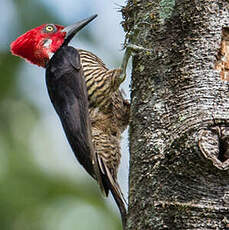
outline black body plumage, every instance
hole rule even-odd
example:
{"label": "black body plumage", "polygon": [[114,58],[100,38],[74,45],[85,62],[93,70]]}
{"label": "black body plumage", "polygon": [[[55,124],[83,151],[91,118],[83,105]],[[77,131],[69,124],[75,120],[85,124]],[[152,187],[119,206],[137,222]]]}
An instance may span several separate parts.
{"label": "black body plumage", "polygon": [[49,95],[52,103],[60,119],[68,140],[76,157],[82,165],[91,176],[95,177],[91,154],[93,150],[90,134],[90,125],[88,107],[88,101],[87,90],[80,61],[79,53],[73,47],[67,46],[63,46],[56,52],[47,65],[46,72],[46,82]]}

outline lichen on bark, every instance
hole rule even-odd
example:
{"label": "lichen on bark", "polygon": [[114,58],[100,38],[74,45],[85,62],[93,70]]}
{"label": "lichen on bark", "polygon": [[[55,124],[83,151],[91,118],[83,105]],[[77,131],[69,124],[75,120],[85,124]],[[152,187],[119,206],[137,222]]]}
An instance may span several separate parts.
{"label": "lichen on bark", "polygon": [[159,14],[162,21],[163,19],[163,22],[171,16],[172,16],[172,15],[174,8],[175,4],[175,0],[161,0],[159,4],[161,9],[160,8],[160,12]]}

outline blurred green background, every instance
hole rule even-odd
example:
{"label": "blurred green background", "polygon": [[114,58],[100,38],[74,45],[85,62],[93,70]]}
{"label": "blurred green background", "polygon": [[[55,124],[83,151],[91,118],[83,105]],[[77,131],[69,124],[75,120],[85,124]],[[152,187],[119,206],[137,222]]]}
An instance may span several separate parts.
{"label": "blurred green background", "polygon": [[[1,28],[0,39],[0,164],[0,230],[71,230],[75,229],[86,230],[90,229],[99,230],[112,230],[121,229],[119,213],[113,203],[102,197],[97,185],[84,171],[75,159],[66,139],[59,121],[50,103],[45,84],[45,73],[44,69],[32,65],[17,57],[11,55],[9,48],[10,43],[23,33],[43,23],[51,23],[68,25],[96,13],[100,16],[85,29],[79,35],[72,43],[73,46],[90,50],[102,58],[109,67],[116,67],[120,64],[122,56],[121,45],[124,40],[124,34],[120,25],[122,18],[118,11],[125,1],[121,0],[108,1],[104,0],[77,0],[52,0],[48,1],[42,0],[0,0],[0,11],[1,15],[0,24]],[[121,185],[126,196],[127,185],[128,151],[127,136],[125,133],[122,145],[123,159],[120,176]],[[128,80],[123,87],[128,96]]]}

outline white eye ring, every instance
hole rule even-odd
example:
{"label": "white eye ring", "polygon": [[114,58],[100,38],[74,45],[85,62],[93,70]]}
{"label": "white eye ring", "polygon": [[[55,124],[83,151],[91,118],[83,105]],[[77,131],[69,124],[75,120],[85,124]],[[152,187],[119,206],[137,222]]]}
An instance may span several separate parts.
{"label": "white eye ring", "polygon": [[49,32],[52,32],[54,30],[53,26],[49,25],[45,27],[45,30]]}
{"label": "white eye ring", "polygon": [[55,25],[53,24],[49,24],[45,26],[44,25],[43,32],[46,33],[52,33],[57,31],[57,29]]}

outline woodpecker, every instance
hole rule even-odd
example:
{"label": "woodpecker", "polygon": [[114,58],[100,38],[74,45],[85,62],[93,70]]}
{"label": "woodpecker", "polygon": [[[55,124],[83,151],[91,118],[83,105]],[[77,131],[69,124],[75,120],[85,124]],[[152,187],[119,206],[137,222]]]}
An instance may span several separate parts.
{"label": "woodpecker", "polygon": [[117,180],[117,174],[121,156],[120,149],[120,143],[121,135],[129,123],[130,105],[128,101],[124,99],[119,87],[125,79],[126,68],[130,53],[126,50],[121,68],[110,70],[106,67],[102,60],[92,53],[88,51],[80,49],[76,49],[67,45],[75,35],[79,31],[96,17],[97,15],[91,17],[66,27],[54,24],[44,24],[29,31],[19,37],[11,43],[11,53],[28,61],[33,64],[46,68],[46,84],[51,101],[60,119],[67,138],[76,157],[80,163],[91,176],[96,179],[102,191],[107,197],[110,190],[114,198],[121,214],[123,225],[125,227],[126,210],[123,196]]}

